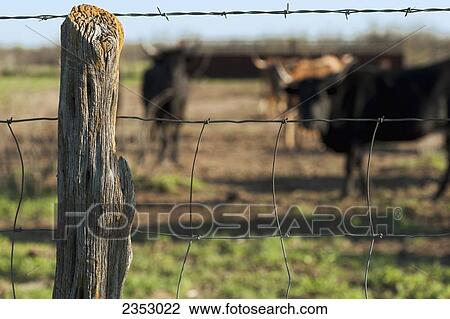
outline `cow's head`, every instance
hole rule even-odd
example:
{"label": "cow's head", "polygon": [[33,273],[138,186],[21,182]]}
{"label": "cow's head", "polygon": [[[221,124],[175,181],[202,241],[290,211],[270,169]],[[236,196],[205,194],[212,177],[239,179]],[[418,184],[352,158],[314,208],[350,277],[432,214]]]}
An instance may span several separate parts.
{"label": "cow's head", "polygon": [[[353,57],[345,55],[340,58],[342,65],[334,72],[325,76],[309,77],[290,83],[285,89],[288,94],[296,96],[299,102],[298,111],[301,118],[306,119],[316,119],[318,118],[327,119],[331,117],[332,107],[331,108],[332,102],[336,95],[342,82],[349,70],[351,70],[353,61]],[[325,122],[307,122],[304,126],[322,129],[327,126]],[[330,59],[327,56],[323,59]]]}
{"label": "cow's head", "polygon": [[160,64],[165,66],[170,70],[174,70],[179,67],[182,66],[184,67],[186,63],[187,56],[187,52],[182,48],[174,48],[172,49],[164,50],[159,54],[155,57],[154,62],[156,64]]}
{"label": "cow's head", "polygon": [[[288,94],[296,96],[298,99],[298,111],[301,119],[329,118],[330,114],[330,100],[327,93],[328,87],[336,80],[336,76],[335,75],[324,78],[310,78],[292,83],[285,89]],[[322,122],[305,122],[306,127],[319,129],[324,126]]]}
{"label": "cow's head", "polygon": [[264,72],[269,78],[273,85],[277,87],[282,88],[288,86],[293,80],[287,69],[285,67],[281,59],[277,57],[269,57],[264,59],[259,57],[253,57],[252,60],[253,63],[256,68]]}
{"label": "cow's head", "polygon": [[165,67],[170,71],[173,71],[181,67],[186,68],[186,62],[190,56],[191,56],[198,45],[193,43],[189,44],[185,42],[181,42],[175,45],[157,48],[151,45],[141,45],[141,47],[149,59],[153,60],[155,65]]}

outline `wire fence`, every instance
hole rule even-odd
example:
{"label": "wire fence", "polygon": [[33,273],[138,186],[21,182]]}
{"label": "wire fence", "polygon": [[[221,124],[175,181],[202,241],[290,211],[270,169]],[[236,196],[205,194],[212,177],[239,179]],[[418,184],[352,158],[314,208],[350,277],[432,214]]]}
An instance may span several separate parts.
{"label": "wire fence", "polygon": [[[133,120],[147,122],[155,121],[188,124],[202,124],[201,129],[198,136],[191,169],[189,193],[189,236],[170,233],[153,233],[137,229],[136,232],[179,238],[187,241],[186,250],[180,268],[176,290],[176,297],[179,298],[186,264],[194,241],[207,240],[220,240],[278,238],[280,242],[280,249],[286,275],[286,284],[285,297],[288,298],[292,284],[292,275],[289,263],[288,253],[285,247],[285,239],[289,237],[298,238],[343,237],[368,239],[370,243],[368,249],[364,272],[363,286],[365,298],[369,298],[369,285],[370,265],[375,249],[376,240],[402,238],[433,238],[450,237],[450,233],[408,234],[388,234],[376,233],[371,212],[371,193],[370,184],[372,156],[377,133],[385,122],[424,122],[433,121],[450,122],[450,118],[361,118],[309,119],[287,120],[289,119],[257,120],[249,119],[239,120],[227,119],[189,120],[145,118],[134,116],[118,116],[117,118],[123,120]],[[280,136],[286,125],[308,122],[367,122],[376,123],[372,136],[366,168],[366,207],[369,220],[369,233],[365,235],[348,233],[338,234],[317,234],[303,235],[282,233],[279,218],[276,191],[276,165]],[[271,179],[272,205],[276,220],[277,234],[265,236],[229,237],[225,236],[201,236],[195,233],[192,222],[193,206],[193,183],[197,158],[204,132],[209,125],[226,123],[233,124],[262,123],[279,125],[274,145],[272,163]],[[118,17],[162,17],[169,21],[169,17],[192,16],[211,16],[222,17],[250,15],[271,15],[288,17],[289,15],[308,14],[343,14],[347,20],[350,15],[378,13],[391,14],[402,14],[406,17],[411,14],[424,13],[450,12],[450,8],[414,8],[410,7],[394,9],[349,9],[292,10],[288,3],[282,10],[216,11],[164,12],[158,7],[156,12],[140,13],[113,13]],[[9,234],[11,239],[10,262],[10,278],[13,297],[16,298],[14,260],[15,239],[17,233],[29,232],[40,233],[57,231],[49,228],[29,229],[20,227],[17,223],[24,195],[25,169],[20,143],[13,130],[13,124],[20,123],[43,121],[57,121],[58,117],[34,117],[36,118],[6,119],[0,120],[0,124],[6,124],[13,139],[18,153],[21,167],[21,179],[20,192],[12,228],[0,231],[3,234]],[[66,18],[67,15],[42,14],[38,15],[1,15],[0,20],[38,20],[45,21],[55,19]]]}
{"label": "wire fence", "polygon": [[[403,14],[405,17],[411,14],[424,13],[429,13],[450,12],[450,8],[440,8],[436,7],[424,8],[418,8],[410,7],[402,8],[366,9],[355,9],[351,8],[337,9],[299,9],[295,10],[291,9],[289,3],[281,10],[249,10],[245,11],[241,10],[217,11],[182,11],[164,12],[158,7],[156,12],[136,12],[122,13],[118,12],[113,14],[118,17],[129,17],[133,18],[146,17],[151,18],[158,17],[162,17],[169,21],[169,17],[196,16],[194,17],[209,16],[222,17],[226,18],[230,16],[257,15],[267,15],[284,16],[286,19],[288,15],[310,14],[339,14],[343,15],[348,19],[350,15],[359,14],[370,14],[374,13],[395,14]],[[37,15],[6,15],[0,16],[0,20],[39,20],[43,21],[66,18],[68,14],[41,14]]]}
{"label": "wire fence", "polygon": [[[241,120],[226,119],[188,120],[181,120],[153,118],[146,118],[134,116],[116,116],[120,120],[131,120],[145,122],[163,121],[194,125],[202,124],[197,140],[191,168],[189,195],[189,227],[190,235],[186,235],[164,232],[151,232],[138,229],[132,230],[139,233],[169,237],[173,237],[187,241],[186,250],[180,268],[176,290],[176,298],[179,298],[185,269],[193,243],[202,240],[240,240],[244,239],[253,240],[268,238],[278,238],[280,242],[280,248],[287,279],[286,284],[285,297],[289,299],[289,294],[292,283],[292,275],[289,263],[288,253],[284,241],[288,238],[311,238],[334,237],[360,238],[369,240],[369,244],[364,271],[363,289],[365,298],[369,298],[369,285],[370,265],[375,249],[376,240],[389,239],[412,238],[450,238],[450,232],[438,233],[390,234],[376,233],[371,212],[371,190],[370,185],[372,156],[377,133],[381,129],[384,122],[426,122],[431,121],[450,122],[450,118],[341,118],[329,119],[323,118],[290,120],[286,119],[274,120],[245,119]],[[370,145],[366,169],[366,213],[369,218],[369,234],[342,233],[338,234],[291,234],[287,232],[283,233],[281,229],[276,196],[276,164],[278,152],[278,147],[281,134],[286,125],[307,122],[356,122],[375,123]],[[253,236],[202,236],[194,232],[192,216],[193,212],[193,185],[197,158],[203,135],[207,127],[216,124],[250,124],[254,123],[275,124],[279,125],[274,144],[272,161],[271,182],[272,203],[276,224],[277,234]],[[21,167],[21,179],[20,192],[12,228],[0,230],[1,234],[9,234],[11,239],[10,262],[10,275],[13,297],[16,298],[14,260],[15,237],[17,233],[31,232],[36,233],[52,233],[57,231],[51,228],[44,228],[28,229],[20,227],[17,224],[24,193],[25,169],[20,143],[13,130],[13,123],[20,123],[50,121],[57,121],[58,117],[34,117],[36,118],[6,119],[0,120],[1,124],[7,124],[17,150]]]}

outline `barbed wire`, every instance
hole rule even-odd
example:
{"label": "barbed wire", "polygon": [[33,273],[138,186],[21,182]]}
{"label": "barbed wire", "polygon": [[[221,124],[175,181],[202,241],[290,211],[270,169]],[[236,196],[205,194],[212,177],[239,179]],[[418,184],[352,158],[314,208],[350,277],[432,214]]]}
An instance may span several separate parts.
{"label": "barbed wire", "polygon": [[[203,124],[198,136],[191,169],[189,196],[189,225],[190,235],[185,235],[170,233],[145,231],[133,228],[132,233],[139,233],[176,238],[188,241],[178,277],[176,292],[176,298],[179,298],[185,268],[193,242],[203,240],[233,240],[275,238],[280,239],[280,247],[287,278],[285,297],[288,298],[292,282],[292,275],[289,267],[287,250],[283,241],[288,238],[309,238],[342,237],[371,240],[364,272],[363,286],[365,298],[369,298],[369,275],[370,265],[374,252],[375,241],[379,239],[422,238],[450,238],[450,232],[437,233],[405,234],[390,234],[376,233],[371,214],[370,173],[373,151],[377,132],[382,122],[424,122],[433,121],[450,122],[450,118],[339,118],[329,119],[323,118],[288,120],[287,118],[282,120],[238,119],[177,120],[173,119],[149,118],[122,115],[116,119],[129,120],[134,120],[146,122],[156,121],[189,124]],[[367,214],[369,218],[369,234],[361,234],[343,233],[337,234],[300,234],[282,233],[277,207],[276,194],[276,163],[278,146],[281,133],[285,125],[306,122],[359,122],[376,123],[371,140],[366,171],[366,188]],[[272,186],[272,203],[277,225],[277,233],[268,235],[252,236],[203,236],[194,233],[192,217],[194,171],[203,134],[207,125],[214,124],[228,124],[265,123],[279,124],[274,147],[271,176]],[[12,127],[12,123],[21,123],[47,121],[57,121],[58,117],[32,117],[26,118],[0,120],[0,124],[7,124],[12,137],[14,141],[19,155],[22,171],[21,188],[12,229],[6,229],[0,230],[0,234],[10,234],[11,240],[10,267],[10,276],[13,298],[16,298],[14,264],[15,237],[17,233],[31,232],[38,233],[55,233],[56,230],[49,228],[42,228],[28,229],[16,226],[23,197],[25,169],[19,142]]]}
{"label": "barbed wire", "polygon": [[[405,18],[409,15],[419,13],[429,13],[450,12],[450,7],[440,7],[418,8],[409,7],[403,8],[388,8],[372,9],[368,8],[362,9],[349,8],[337,9],[300,9],[292,10],[289,3],[281,10],[235,10],[213,11],[178,11],[164,12],[158,7],[156,12],[131,12],[125,13],[117,12],[112,14],[118,17],[141,18],[147,18],[162,17],[169,21],[171,17],[194,16],[194,17],[211,16],[227,18],[230,16],[241,16],[245,15],[262,16],[260,15],[282,16],[285,18],[290,15],[315,14],[337,14],[344,15],[347,20],[350,15],[359,14],[370,14],[374,13],[395,14],[403,14]],[[37,15],[1,15],[0,20],[36,20],[45,21],[66,18],[68,14],[39,14]]]}

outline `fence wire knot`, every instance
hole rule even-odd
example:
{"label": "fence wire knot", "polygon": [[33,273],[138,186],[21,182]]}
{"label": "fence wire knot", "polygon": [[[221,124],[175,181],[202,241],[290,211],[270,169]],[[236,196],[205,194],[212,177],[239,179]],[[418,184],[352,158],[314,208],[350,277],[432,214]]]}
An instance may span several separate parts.
{"label": "fence wire knot", "polygon": [[403,17],[407,17],[408,14],[411,13],[411,7],[408,7],[405,12],[405,16]]}
{"label": "fence wire knot", "polygon": [[6,119],[6,123],[9,125],[11,125],[13,122],[13,118],[12,117],[8,119]]}
{"label": "fence wire knot", "polygon": [[157,9],[159,13],[159,14],[161,17],[165,17],[168,22],[169,20],[169,19],[166,13],[162,12],[158,6]]}
{"label": "fence wire knot", "polygon": [[344,12],[346,20],[348,20],[350,14],[350,10],[348,9]]}
{"label": "fence wire knot", "polygon": [[42,15],[38,18],[42,21],[46,21],[52,18],[52,16],[48,15]]}
{"label": "fence wire knot", "polygon": [[227,13],[228,12],[224,11],[221,13],[221,17],[222,15],[226,20],[227,18]]}
{"label": "fence wire knot", "polygon": [[287,124],[289,119],[287,117],[285,118],[281,121],[282,126],[283,125],[286,125]]}
{"label": "fence wire knot", "polygon": [[287,19],[287,15],[290,14],[289,7],[289,3],[287,3],[286,8],[284,11],[284,15],[285,19]]}

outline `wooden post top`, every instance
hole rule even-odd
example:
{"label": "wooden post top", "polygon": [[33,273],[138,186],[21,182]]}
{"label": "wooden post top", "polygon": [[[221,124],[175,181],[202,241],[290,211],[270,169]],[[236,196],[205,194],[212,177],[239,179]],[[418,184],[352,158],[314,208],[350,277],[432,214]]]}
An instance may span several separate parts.
{"label": "wooden post top", "polygon": [[[119,45],[118,47],[119,51],[122,49],[124,41],[124,33],[122,25],[117,17],[105,10],[92,5],[81,4],[83,5],[74,6],[68,16],[66,21],[71,21],[77,30],[88,38],[92,37],[92,32],[96,33],[101,31],[102,35],[105,35],[103,39],[107,42],[108,35],[119,40]],[[100,31],[97,27],[101,27]]]}

